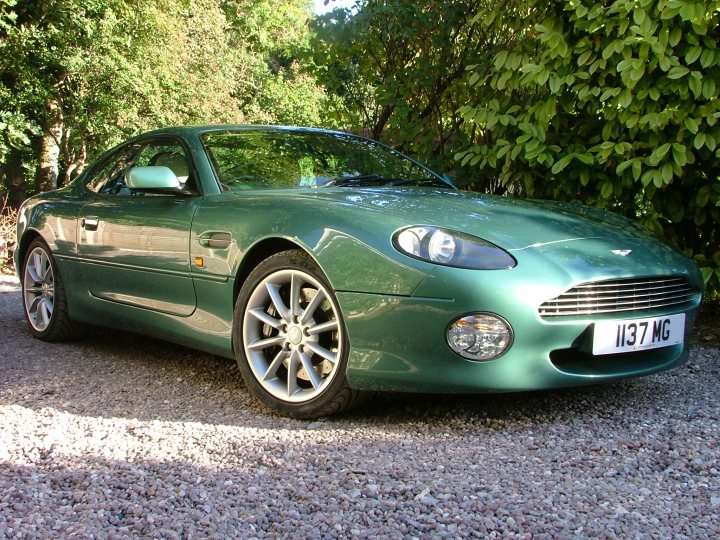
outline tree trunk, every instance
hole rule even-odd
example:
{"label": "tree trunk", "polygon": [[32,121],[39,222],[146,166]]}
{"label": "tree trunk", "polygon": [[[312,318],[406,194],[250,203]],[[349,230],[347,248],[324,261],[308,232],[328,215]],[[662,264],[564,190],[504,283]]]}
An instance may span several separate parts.
{"label": "tree trunk", "polygon": [[55,101],[51,101],[48,105],[47,115],[43,124],[43,131],[41,135],[38,156],[38,167],[36,175],[36,186],[39,191],[47,191],[55,189],[58,187],[60,143],[63,127],[59,104]]}
{"label": "tree trunk", "polygon": [[4,177],[4,183],[7,189],[8,203],[12,208],[18,208],[27,197],[27,185],[25,179],[21,156],[18,153],[11,150],[7,156],[5,162],[0,171],[0,177]]}
{"label": "tree trunk", "polygon": [[61,185],[64,186],[68,184],[80,174],[82,173],[86,165],[87,153],[87,147],[84,140],[80,142],[80,149],[77,155],[75,155],[65,168],[62,179]]}

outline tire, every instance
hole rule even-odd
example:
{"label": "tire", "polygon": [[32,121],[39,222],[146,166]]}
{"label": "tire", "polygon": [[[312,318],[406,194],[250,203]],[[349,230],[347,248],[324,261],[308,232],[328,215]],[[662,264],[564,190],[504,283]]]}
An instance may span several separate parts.
{"label": "tire", "polygon": [[35,239],[30,245],[24,259],[21,273],[22,279],[21,286],[25,317],[31,334],[38,339],[49,342],[64,341],[74,338],[77,332],[77,325],[69,318],[65,290],[63,282],[54,259],[48,246],[41,239]]}
{"label": "tire", "polygon": [[296,418],[317,418],[339,413],[354,405],[360,393],[350,388],[345,377],[349,348],[345,327],[336,297],[327,279],[314,261],[302,250],[290,250],[273,255],[262,262],[252,271],[243,285],[237,299],[234,314],[233,341],[239,369],[247,386],[258,399],[279,414]]}

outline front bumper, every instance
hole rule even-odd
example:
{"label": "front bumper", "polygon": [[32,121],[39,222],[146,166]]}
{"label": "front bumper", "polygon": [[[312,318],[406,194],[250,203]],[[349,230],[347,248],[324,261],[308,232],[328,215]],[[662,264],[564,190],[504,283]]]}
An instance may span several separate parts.
{"label": "front bumper", "polygon": [[[591,354],[593,326],[596,318],[580,317],[547,320],[538,315],[538,305],[576,283],[551,283],[547,279],[533,285],[519,274],[481,273],[455,270],[440,272],[429,278],[411,297],[339,292],[338,297],[350,340],[350,353],[347,372],[348,383],[356,389],[422,392],[510,392],[586,385],[645,375],[679,366],[688,359],[688,342],[701,297],[698,292],[696,303],[688,309],[651,311],[600,316],[605,319],[630,319],[682,313],[686,314],[684,344],[631,353],[597,356]],[[445,334],[448,324],[458,317],[472,312],[489,312],[502,316],[513,327],[514,339],[512,346],[498,359],[482,362],[467,360],[454,353],[447,344]],[[440,298],[427,295],[430,290],[439,294]]]}

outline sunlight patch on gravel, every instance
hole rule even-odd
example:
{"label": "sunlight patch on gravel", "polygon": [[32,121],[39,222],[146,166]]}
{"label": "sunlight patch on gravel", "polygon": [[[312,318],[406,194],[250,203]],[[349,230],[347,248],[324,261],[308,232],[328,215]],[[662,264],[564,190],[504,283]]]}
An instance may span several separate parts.
{"label": "sunlight patch on gravel", "polygon": [[18,278],[14,276],[4,275],[0,274],[0,292],[13,292],[19,290],[19,282]]}

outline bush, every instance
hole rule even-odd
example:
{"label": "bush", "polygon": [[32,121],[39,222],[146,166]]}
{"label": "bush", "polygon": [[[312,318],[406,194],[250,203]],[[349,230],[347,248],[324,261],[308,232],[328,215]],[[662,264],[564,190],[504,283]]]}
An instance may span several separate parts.
{"label": "bush", "polygon": [[483,130],[483,140],[455,157],[497,177],[509,190],[527,195],[572,200],[607,208],[640,220],[647,227],[661,233],[695,260],[704,275],[710,297],[720,292],[720,102],[720,2],[685,0],[618,0],[611,2],[529,0],[527,17],[507,17],[508,31],[515,34],[515,45],[496,54],[489,69],[471,66],[470,82],[477,91],[478,100],[461,109],[466,124]]}

